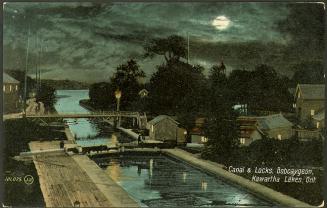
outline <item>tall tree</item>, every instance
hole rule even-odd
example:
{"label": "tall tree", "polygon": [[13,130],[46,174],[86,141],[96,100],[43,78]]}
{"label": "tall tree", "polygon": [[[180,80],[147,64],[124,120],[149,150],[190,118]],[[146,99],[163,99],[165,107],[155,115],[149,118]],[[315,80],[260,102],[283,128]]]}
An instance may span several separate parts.
{"label": "tall tree", "polygon": [[220,67],[213,66],[210,72],[209,77],[209,93],[206,108],[207,109],[206,114],[207,121],[205,127],[205,133],[208,137],[208,141],[203,152],[202,156],[213,160],[221,162],[230,158],[233,150],[238,144],[237,132],[236,123],[236,115],[232,109],[233,103],[231,95],[231,90],[228,85],[226,75],[222,72]]}
{"label": "tall tree", "polygon": [[160,38],[151,40],[151,41],[144,46],[145,52],[145,56],[148,57],[152,58],[156,55],[160,55],[164,57],[167,63],[170,61],[177,61],[181,58],[185,58],[186,60],[187,52],[186,48],[187,44],[184,38],[176,35],[172,35],[167,38]]}
{"label": "tall tree", "polygon": [[141,82],[140,84],[140,79],[145,78],[145,74],[143,70],[141,70],[135,60],[131,59],[132,60],[127,61],[127,63],[121,65],[116,68],[116,71],[111,79],[112,90],[112,94],[114,97],[114,91],[118,89],[122,91],[121,103],[121,107],[126,109],[135,109],[136,106],[133,106],[133,102],[140,98],[138,94],[142,87]]}

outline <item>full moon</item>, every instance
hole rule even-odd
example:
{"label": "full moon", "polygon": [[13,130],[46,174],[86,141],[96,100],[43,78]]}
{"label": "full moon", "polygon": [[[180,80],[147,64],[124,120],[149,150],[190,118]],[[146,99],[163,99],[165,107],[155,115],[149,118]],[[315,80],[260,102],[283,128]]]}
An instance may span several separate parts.
{"label": "full moon", "polygon": [[218,29],[218,30],[222,30],[227,29],[231,22],[227,17],[223,16],[218,16],[212,21],[212,25]]}

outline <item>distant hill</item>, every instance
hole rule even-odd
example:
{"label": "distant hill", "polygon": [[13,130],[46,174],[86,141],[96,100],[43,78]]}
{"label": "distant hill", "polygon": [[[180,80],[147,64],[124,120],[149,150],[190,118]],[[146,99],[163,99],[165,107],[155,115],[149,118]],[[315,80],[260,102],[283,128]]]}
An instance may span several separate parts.
{"label": "distant hill", "polygon": [[77,81],[69,80],[42,80],[42,84],[43,83],[56,89],[57,90],[72,90],[87,89],[89,88],[89,84],[87,83]]}

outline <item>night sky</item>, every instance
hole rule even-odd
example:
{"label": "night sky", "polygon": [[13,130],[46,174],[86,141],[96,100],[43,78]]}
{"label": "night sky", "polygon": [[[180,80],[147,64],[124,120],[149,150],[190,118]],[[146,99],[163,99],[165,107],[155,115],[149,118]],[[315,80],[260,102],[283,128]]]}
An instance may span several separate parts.
{"label": "night sky", "polygon": [[[172,35],[179,35],[185,37],[189,34],[190,40],[190,58],[191,64],[200,64],[208,70],[213,64],[218,64],[223,59],[228,71],[235,69],[253,70],[256,65],[264,63],[273,66],[279,73],[292,76],[292,66],[300,62],[311,61],[323,62],[323,46],[322,42],[324,5],[316,3],[297,4],[281,3],[115,3],[111,4],[81,3],[5,3],[4,8],[4,70],[19,69],[24,71],[28,30],[30,26],[30,39],[29,74],[34,75],[36,61],[40,64],[44,78],[53,79],[69,79],[92,82],[108,80],[109,76],[113,73],[116,67],[133,57],[149,77],[156,70],[156,66],[164,61],[162,57],[144,58],[143,45],[152,38],[165,37]],[[43,52],[36,56],[42,47]]]}

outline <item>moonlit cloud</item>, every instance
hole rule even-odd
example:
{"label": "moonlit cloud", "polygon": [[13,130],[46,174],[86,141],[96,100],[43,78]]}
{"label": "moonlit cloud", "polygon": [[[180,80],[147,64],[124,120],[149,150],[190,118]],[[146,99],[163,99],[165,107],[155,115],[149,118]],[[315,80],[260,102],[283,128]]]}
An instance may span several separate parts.
{"label": "moonlit cloud", "polygon": [[[263,61],[274,66],[283,73],[288,62],[284,55],[280,52],[289,42],[289,37],[277,29],[277,22],[286,19],[289,12],[288,3],[202,3],[198,2],[180,3],[130,3],[126,2],[118,3],[54,3],[40,2],[36,3],[8,2],[4,8],[4,69],[24,69],[28,30],[30,26],[30,56],[28,65],[30,74],[34,74],[35,64],[41,41],[42,42],[43,52],[40,65],[44,73],[44,78],[69,79],[88,81],[106,81],[114,71],[116,67],[131,58],[136,59],[141,68],[145,71],[148,77],[156,70],[156,66],[164,61],[162,57],[143,59],[143,46],[149,39],[166,37],[170,35],[190,36],[190,57],[193,64],[203,64],[207,70],[214,64],[219,64],[222,57],[228,69],[235,69],[253,66]],[[36,36],[39,42],[36,45]]]}
{"label": "moonlit cloud", "polygon": [[218,29],[219,30],[224,30],[228,28],[230,26],[231,22],[227,17],[223,16],[219,16],[217,17],[212,21],[212,25]]}

